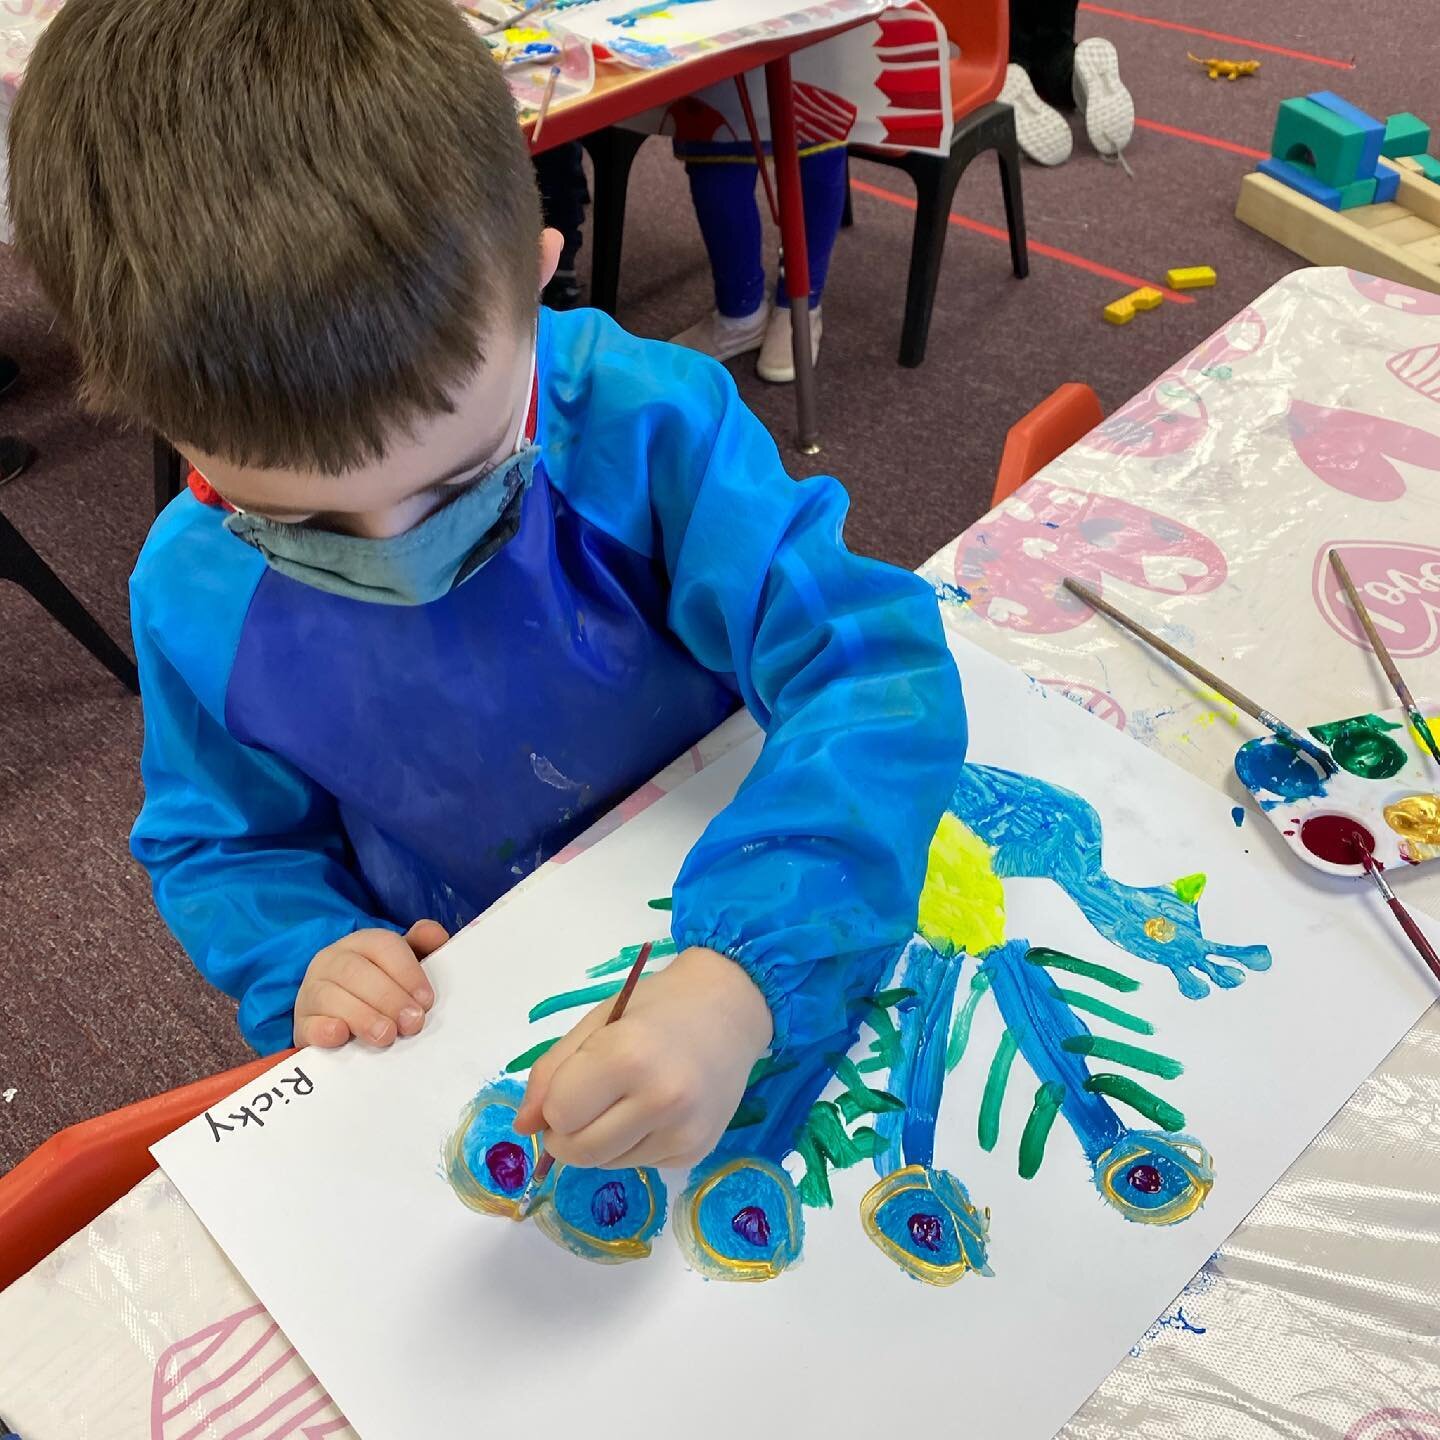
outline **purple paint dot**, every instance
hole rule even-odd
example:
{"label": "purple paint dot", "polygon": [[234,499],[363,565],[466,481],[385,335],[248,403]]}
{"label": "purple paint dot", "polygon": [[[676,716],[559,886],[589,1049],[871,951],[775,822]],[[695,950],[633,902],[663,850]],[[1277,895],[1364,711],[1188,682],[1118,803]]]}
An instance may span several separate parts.
{"label": "purple paint dot", "polygon": [[770,1229],[767,1216],[761,1207],[752,1205],[742,1208],[732,1219],[731,1225],[733,1230],[741,1239],[758,1248],[764,1248],[770,1244]]}
{"label": "purple paint dot", "polygon": [[944,1239],[944,1226],[939,1216],[926,1212],[917,1212],[908,1217],[907,1226],[910,1236],[916,1245],[933,1253],[941,1250]]}
{"label": "purple paint dot", "polygon": [[1158,1168],[1149,1164],[1137,1164],[1128,1171],[1126,1178],[1129,1185],[1134,1189],[1144,1194],[1151,1195],[1159,1193],[1163,1185],[1163,1178]]}
{"label": "purple paint dot", "polygon": [[516,1143],[509,1141],[501,1141],[494,1144],[486,1151],[485,1161],[489,1174],[497,1187],[508,1194],[522,1189],[528,1177],[529,1165],[525,1151]]}
{"label": "purple paint dot", "polygon": [[628,1201],[623,1184],[615,1179],[604,1183],[597,1188],[591,1197],[590,1210],[595,1223],[602,1228],[611,1228],[624,1218],[628,1210]]}

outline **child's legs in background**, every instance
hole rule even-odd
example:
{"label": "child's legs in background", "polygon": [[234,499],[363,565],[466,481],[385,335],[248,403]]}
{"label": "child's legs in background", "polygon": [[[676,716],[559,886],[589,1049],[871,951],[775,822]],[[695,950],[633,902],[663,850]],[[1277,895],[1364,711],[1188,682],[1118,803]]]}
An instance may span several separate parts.
{"label": "child's legs in background", "polygon": [[576,263],[583,239],[582,228],[590,196],[582,162],[582,149],[579,142],[571,142],[533,156],[533,162],[541,198],[544,223],[560,232],[563,238],[563,246],[555,277],[546,288],[544,302],[554,308],[570,308],[579,303],[579,290],[575,275]]}
{"label": "child's legs in background", "polygon": [[757,168],[749,146],[689,143],[675,146],[678,155],[685,160],[694,209],[712,269],[717,312],[726,319],[740,319],[753,315],[764,303],[766,290],[762,248],[762,231],[756,196]]}
{"label": "child's legs in background", "polygon": [[1010,0],[1010,61],[1025,69],[1041,99],[1053,107],[1068,110],[1075,108],[1072,86],[1077,0]]}
{"label": "child's legs in background", "polygon": [[[843,215],[847,179],[846,150],[845,145],[834,145],[801,154],[800,165],[812,310],[820,304],[831,258]],[[782,275],[777,288],[776,305],[788,306],[788,292]]]}

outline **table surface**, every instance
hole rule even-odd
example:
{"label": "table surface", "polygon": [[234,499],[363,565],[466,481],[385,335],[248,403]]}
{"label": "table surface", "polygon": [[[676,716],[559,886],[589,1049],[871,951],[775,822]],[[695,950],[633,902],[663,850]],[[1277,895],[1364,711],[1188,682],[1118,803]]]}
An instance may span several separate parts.
{"label": "table surface", "polygon": [[[1077,574],[1301,723],[1388,708],[1384,679],[1328,597],[1315,558],[1338,542],[1396,645],[1416,694],[1440,700],[1440,548],[1440,456],[1440,298],[1334,269],[1292,273],[926,565],[950,624],[1243,802],[1230,762],[1252,725],[1056,594],[1060,574]],[[1363,1440],[1440,1440],[1440,1349],[1433,1314],[1439,1289],[1440,1014],[1429,1012],[1061,1433],[1069,1440],[1266,1440],[1275,1435]],[[0,1395],[29,1440],[148,1434],[155,1440],[238,1435],[264,1409],[270,1435],[341,1440],[353,1434],[172,1187],[157,1173],[0,1298]],[[743,715],[722,726],[551,864],[564,861],[730,748],[749,730]],[[1440,864],[1396,879],[1407,900],[1440,913]],[[1255,843],[1282,844],[1251,812]],[[1296,864],[1299,884],[1334,883]]]}

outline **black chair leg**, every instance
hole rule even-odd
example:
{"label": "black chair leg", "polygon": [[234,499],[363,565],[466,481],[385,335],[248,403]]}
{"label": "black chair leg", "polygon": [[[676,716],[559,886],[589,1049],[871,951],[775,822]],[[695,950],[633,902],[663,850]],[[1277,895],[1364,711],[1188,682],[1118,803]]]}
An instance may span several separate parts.
{"label": "black chair leg", "polygon": [[168,442],[165,438],[157,434],[153,440],[153,481],[155,514],[159,514],[182,490],[184,483],[185,465],[182,457]]}
{"label": "black chair leg", "polygon": [[6,518],[0,514],[0,578],[16,582],[24,588],[132,693],[140,693],[136,665],[117,645]]}
{"label": "black chair leg", "polygon": [[908,368],[919,367],[925,356],[935,295],[949,227],[950,205],[965,163],[953,154],[947,157],[915,154],[907,167],[916,185],[917,204],[898,364]]}
{"label": "black chair leg", "polygon": [[1020,153],[1012,119],[1008,134],[996,147],[1011,252],[1013,273],[1018,279],[1028,276],[1029,266],[1022,193]]}
{"label": "black chair leg", "polygon": [[591,272],[590,295],[592,305],[613,316],[616,310],[628,180],[635,156],[648,136],[618,127],[608,127],[583,138],[582,143],[590,153],[594,169],[594,189],[591,225]]}
{"label": "black chair leg", "polygon": [[854,222],[853,215],[850,166],[850,157],[847,149],[845,168],[844,191],[844,201],[841,220],[841,229],[851,228]]}

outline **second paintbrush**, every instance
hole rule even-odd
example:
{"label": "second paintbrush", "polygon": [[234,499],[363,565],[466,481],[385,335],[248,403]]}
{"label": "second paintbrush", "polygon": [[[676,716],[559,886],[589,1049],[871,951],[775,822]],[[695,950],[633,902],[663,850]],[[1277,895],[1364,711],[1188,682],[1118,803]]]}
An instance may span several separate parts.
{"label": "second paintbrush", "polygon": [[1114,607],[1095,591],[1079,582],[1066,578],[1063,582],[1065,588],[1099,612],[1103,613],[1262,724],[1287,746],[1305,755],[1321,768],[1323,774],[1332,775],[1338,772],[1338,766],[1329,753],[1202,665]]}

